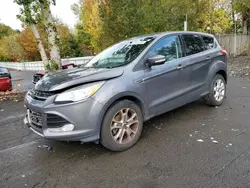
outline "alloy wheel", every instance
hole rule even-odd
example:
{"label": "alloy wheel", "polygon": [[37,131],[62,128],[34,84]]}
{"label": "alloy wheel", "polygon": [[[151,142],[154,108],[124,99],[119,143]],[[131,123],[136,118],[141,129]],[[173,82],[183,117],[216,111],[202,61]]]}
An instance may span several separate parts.
{"label": "alloy wheel", "polygon": [[225,84],[223,80],[219,79],[217,79],[214,84],[214,96],[215,100],[219,102],[223,100],[225,95]]}
{"label": "alloy wheel", "polygon": [[130,108],[124,108],[117,112],[112,119],[111,126],[110,125],[111,134],[115,142],[119,144],[126,144],[132,141],[134,138],[138,130],[139,126],[139,121],[137,113],[132,109]]}

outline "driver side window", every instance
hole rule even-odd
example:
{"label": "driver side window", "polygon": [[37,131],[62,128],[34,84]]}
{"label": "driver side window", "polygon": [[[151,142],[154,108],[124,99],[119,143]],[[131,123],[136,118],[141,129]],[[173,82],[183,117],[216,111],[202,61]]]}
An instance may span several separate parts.
{"label": "driver side window", "polygon": [[165,56],[166,60],[166,64],[168,62],[182,57],[182,54],[180,42],[178,36],[170,36],[159,40],[156,44],[150,51],[149,53],[149,57],[152,57],[157,55],[161,55]]}

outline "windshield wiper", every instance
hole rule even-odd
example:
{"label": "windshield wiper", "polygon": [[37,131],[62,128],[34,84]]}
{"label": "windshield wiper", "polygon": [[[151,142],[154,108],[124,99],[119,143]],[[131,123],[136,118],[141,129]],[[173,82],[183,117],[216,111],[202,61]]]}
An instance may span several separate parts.
{"label": "windshield wiper", "polygon": [[83,66],[83,67],[80,68],[86,68],[91,69],[89,68],[98,69],[103,69],[107,67],[87,67]]}

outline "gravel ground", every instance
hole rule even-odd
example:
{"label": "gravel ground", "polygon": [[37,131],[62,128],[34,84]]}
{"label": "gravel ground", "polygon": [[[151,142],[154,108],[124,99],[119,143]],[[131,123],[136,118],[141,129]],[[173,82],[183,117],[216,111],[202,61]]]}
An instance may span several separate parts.
{"label": "gravel ground", "polygon": [[228,66],[229,71],[228,69],[228,71],[230,76],[243,77],[249,77],[250,73],[250,57],[246,56],[240,56],[238,57],[237,57],[229,59]]}
{"label": "gravel ground", "polygon": [[19,92],[24,92],[32,88],[33,86],[34,88],[34,84],[32,82],[33,75],[36,73],[33,71],[16,71],[12,70],[10,71],[12,78],[13,89],[14,89]]}

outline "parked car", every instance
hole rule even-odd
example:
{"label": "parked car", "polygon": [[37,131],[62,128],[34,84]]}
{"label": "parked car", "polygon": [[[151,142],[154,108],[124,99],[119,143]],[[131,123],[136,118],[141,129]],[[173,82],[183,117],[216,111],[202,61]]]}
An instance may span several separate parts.
{"label": "parked car", "polygon": [[220,45],[213,35],[194,32],[169,32],[135,37],[121,42],[105,50],[96,56],[82,68],[63,71],[47,75],[34,86],[36,87],[28,92],[25,99],[25,104],[27,108],[27,116],[24,121],[32,131],[48,139],[89,142],[99,142],[108,149],[115,151],[123,151],[134,145],[138,140],[141,134],[144,122],[154,117],[202,98],[210,105],[217,106],[221,105],[226,95],[227,73],[227,53]]}
{"label": "parked car", "polygon": [[1,67],[0,68],[0,90],[1,92],[5,92],[12,89],[11,75],[9,71],[8,70],[8,69]]}
{"label": "parked car", "polygon": [[[33,80],[31,81],[35,84],[45,75],[45,71],[42,71],[38,72],[33,75]],[[64,61],[63,63],[62,61],[62,69],[71,69],[77,67],[74,63],[68,61]]]}

